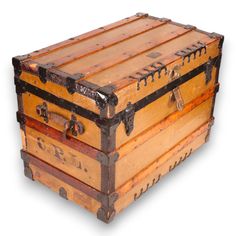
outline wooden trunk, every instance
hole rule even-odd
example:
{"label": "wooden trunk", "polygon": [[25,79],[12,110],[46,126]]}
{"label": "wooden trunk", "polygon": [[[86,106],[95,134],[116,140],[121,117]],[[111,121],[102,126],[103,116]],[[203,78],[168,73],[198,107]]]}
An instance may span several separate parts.
{"label": "wooden trunk", "polygon": [[26,55],[13,58],[18,106],[17,118],[20,123],[23,147],[21,154],[24,164],[25,175],[47,186],[65,198],[75,202],[96,214],[98,218],[105,222],[110,222],[114,216],[136,200],[164,175],[172,170],[198,148],[208,140],[211,127],[213,123],[213,112],[215,97],[219,87],[218,79],[222,52],[223,36],[215,33],[208,33],[189,25],[183,25],[164,18],[157,18],[145,14],[139,13],[134,16]]}

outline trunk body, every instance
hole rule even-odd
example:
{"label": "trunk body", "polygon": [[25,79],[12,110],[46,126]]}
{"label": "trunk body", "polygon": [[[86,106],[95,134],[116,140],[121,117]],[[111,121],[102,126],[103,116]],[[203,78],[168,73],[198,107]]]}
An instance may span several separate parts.
{"label": "trunk body", "polygon": [[110,222],[114,216],[136,200],[164,175],[173,169],[209,139],[210,129],[213,123],[213,110],[215,103],[215,97],[219,87],[218,79],[222,50],[223,36],[215,33],[207,33],[189,25],[183,25],[164,18],[158,18],[139,13],[134,16],[26,55],[13,58],[18,106],[17,118],[20,123],[23,147],[21,152],[26,176],[47,186],[64,198],[73,201],[94,213],[104,222]]}

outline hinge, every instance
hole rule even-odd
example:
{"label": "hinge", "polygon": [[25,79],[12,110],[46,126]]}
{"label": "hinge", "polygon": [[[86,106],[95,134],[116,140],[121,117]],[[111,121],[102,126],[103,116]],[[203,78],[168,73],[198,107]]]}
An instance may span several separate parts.
{"label": "hinge", "polygon": [[134,121],[135,109],[134,104],[133,106],[130,102],[128,103],[123,115],[122,122],[124,123],[125,127],[126,134],[129,136],[134,128]]}
{"label": "hinge", "polygon": [[213,62],[212,58],[210,56],[209,59],[207,63],[206,64],[206,68],[205,73],[206,77],[205,81],[206,85],[211,81],[212,77]]}

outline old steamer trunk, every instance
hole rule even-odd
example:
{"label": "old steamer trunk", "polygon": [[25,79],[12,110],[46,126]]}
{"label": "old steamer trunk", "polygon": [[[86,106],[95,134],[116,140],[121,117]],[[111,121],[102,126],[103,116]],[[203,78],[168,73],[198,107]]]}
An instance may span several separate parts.
{"label": "old steamer trunk", "polygon": [[120,21],[32,53],[13,58],[18,106],[17,118],[20,123],[23,145],[21,155],[24,162],[25,174],[29,178],[40,182],[55,191],[61,196],[75,202],[96,214],[98,218],[105,222],[110,222],[114,216],[138,198],[158,181],[165,174],[173,169],[193,152],[208,140],[210,129],[213,123],[213,111],[216,93],[219,86],[218,81],[223,35],[201,31],[190,25],[182,25],[165,18],[158,18],[140,13]]}

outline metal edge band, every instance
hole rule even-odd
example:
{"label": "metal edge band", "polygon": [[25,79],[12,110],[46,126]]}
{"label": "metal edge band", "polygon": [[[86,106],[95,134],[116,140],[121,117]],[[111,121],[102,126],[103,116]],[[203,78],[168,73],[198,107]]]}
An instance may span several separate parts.
{"label": "metal edge band", "polygon": [[21,150],[21,157],[25,163],[32,164],[45,171],[55,177],[68,184],[89,196],[94,199],[98,201],[102,201],[100,200],[102,199],[104,194],[103,194],[99,191],[80,181],[56,168],[50,165],[34,156],[28,153],[23,150]]}
{"label": "metal edge band", "polygon": [[[96,123],[100,129],[101,135],[101,149],[104,153],[99,153],[97,157],[101,163],[101,191],[107,194],[107,197],[103,199],[101,206],[97,212],[97,218],[101,220],[106,223],[111,222],[114,218],[116,214],[116,211],[114,207],[114,203],[118,198],[118,193],[115,192],[115,171],[116,167],[115,164],[119,157],[119,153],[115,152],[116,144],[116,130],[119,124],[119,122],[111,126]],[[106,114],[110,109],[113,116],[114,115],[115,107],[108,104],[105,109],[100,110],[100,115],[101,121]],[[107,88],[110,89],[112,88]]]}
{"label": "metal edge band", "polygon": [[65,109],[75,113],[79,115],[92,121],[95,121],[100,118],[99,117],[97,114],[84,108],[74,104],[73,103],[58,97],[52,94],[38,88],[28,83],[17,78],[16,78],[15,82],[16,86],[16,89],[22,92],[29,92],[39,97]]}
{"label": "metal edge band", "polygon": [[[207,62],[203,64],[189,72],[182,76],[177,80],[175,80],[166,85],[154,92],[140,100],[133,104],[134,108],[135,108],[135,112],[139,111],[147,105],[153,102],[167,93],[172,90],[176,87],[181,85],[188,81],[194,77],[198,75],[206,70]],[[120,120],[123,115],[125,111],[122,111],[115,115],[116,116],[112,119],[115,120]],[[213,65],[218,66],[218,60],[219,56],[218,56],[212,59],[212,61]]]}
{"label": "metal edge band", "polygon": [[[99,191],[80,181],[71,176],[66,174],[60,170],[52,166],[32,155],[28,153],[23,150],[21,150],[21,157],[24,162],[25,169],[24,171],[26,176],[31,179],[34,180],[33,174],[31,168],[30,170],[29,164],[32,164],[39,168],[69,185],[82,192],[92,198],[100,202],[101,202],[102,207],[98,209],[97,215],[99,219],[107,223],[109,223],[113,218],[115,214],[114,207],[114,203],[118,198],[118,194],[116,193],[105,194]],[[59,190],[59,195],[60,193],[60,188]],[[63,194],[64,198],[65,194]]]}
{"label": "metal edge band", "polygon": [[30,58],[30,56],[28,53],[27,55],[17,56],[12,58],[12,64],[14,68],[15,75],[19,75],[18,76],[22,73],[22,65],[23,61],[24,61]]}
{"label": "metal edge band", "polygon": [[50,138],[54,139],[71,148],[82,153],[91,158],[95,160],[99,161],[101,160],[96,157],[99,155],[105,155],[105,154],[98,150],[82,142],[81,141],[69,136],[65,139],[65,138],[61,132],[28,116],[25,115],[19,111],[17,113],[17,120],[20,124],[22,123],[26,125],[26,126],[35,130],[49,137]]}
{"label": "metal edge band", "polygon": [[190,29],[195,30],[195,31],[206,35],[211,38],[221,39],[220,40],[219,48],[221,49],[223,44],[224,38],[224,36],[220,34],[214,32],[210,32],[212,33],[202,30],[198,29],[196,26],[188,25],[187,25],[180,23],[170,20],[170,23],[177,26],[182,27],[186,29]]}
{"label": "metal edge band", "polygon": [[[110,127],[121,122],[122,118],[126,111],[124,110],[118,113],[113,117],[109,119],[110,118],[102,118],[97,114],[82,107],[81,107],[61,98],[56,97],[56,96],[38,88],[21,80],[17,77],[15,77],[16,90],[20,92],[25,92],[27,91],[59,106],[70,111],[82,116],[92,121],[96,122],[97,125],[109,128]],[[207,63],[205,63],[182,76],[178,79],[166,85],[149,95],[133,104],[136,113],[138,111],[150,103],[156,100],[177,86],[179,86],[184,83],[201,73],[205,71]],[[213,65],[218,66],[218,60],[219,56],[212,59]]]}
{"label": "metal edge band", "polygon": [[[218,58],[217,63],[217,67],[216,76],[215,85],[219,84],[219,79],[220,67],[222,55],[221,54]],[[212,118],[214,115],[215,103],[216,99],[216,95],[219,89],[219,85],[216,89],[215,93],[213,97],[212,103],[211,116]],[[206,134],[205,142],[208,142],[210,137],[211,129],[211,127],[208,131],[207,136]],[[222,48],[223,43],[223,41],[221,46]]]}

